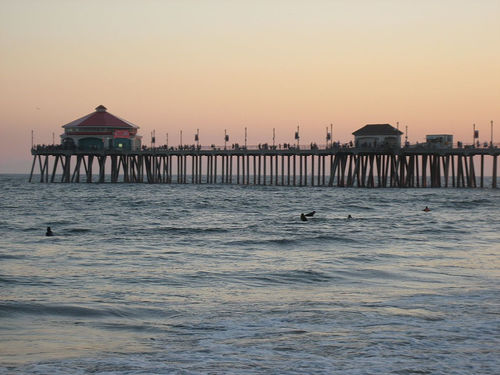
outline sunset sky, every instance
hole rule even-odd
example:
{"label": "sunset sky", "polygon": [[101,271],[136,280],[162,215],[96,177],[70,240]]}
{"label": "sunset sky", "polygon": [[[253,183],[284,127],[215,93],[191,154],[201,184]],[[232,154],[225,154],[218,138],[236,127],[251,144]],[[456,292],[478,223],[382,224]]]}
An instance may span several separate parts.
{"label": "sunset sky", "polygon": [[472,142],[472,123],[480,130],[480,141],[490,141],[490,120],[495,121],[495,141],[500,143],[500,0],[407,1],[403,0],[337,1],[146,1],[50,1],[0,0],[0,122],[2,133],[0,148],[0,173],[14,172],[27,173],[30,167],[31,129],[37,143],[52,143],[52,134],[59,140],[62,125],[89,113],[102,103],[112,113],[139,125],[145,143],[149,144],[149,133],[155,128],[158,143],[163,143],[168,132],[170,144],[178,144],[181,129],[185,143],[194,143],[193,136],[199,127],[201,144],[223,144],[224,128],[230,135],[230,142],[243,143],[246,125],[249,144],[272,142],[272,129],[276,128],[276,143],[292,142],[296,126],[300,125],[301,143],[324,143],[325,128],[333,122],[335,140],[346,142],[353,139],[352,132],[368,123],[399,123],[402,131],[407,125],[409,142],[423,141],[426,134],[448,133],[465,142]]}

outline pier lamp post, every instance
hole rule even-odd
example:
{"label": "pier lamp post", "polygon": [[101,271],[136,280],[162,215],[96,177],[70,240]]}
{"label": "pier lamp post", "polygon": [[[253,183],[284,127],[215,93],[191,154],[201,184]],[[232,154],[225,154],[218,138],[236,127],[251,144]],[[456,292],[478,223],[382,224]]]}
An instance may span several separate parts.
{"label": "pier lamp post", "polygon": [[490,142],[490,147],[493,147],[493,121],[492,119],[490,123],[491,127]]}
{"label": "pier lamp post", "polygon": [[275,128],[273,128],[273,150],[275,146]]}
{"label": "pier lamp post", "polygon": [[297,126],[297,131],[295,133],[295,139],[297,142],[297,149],[301,148],[300,147],[299,140],[300,140],[299,131],[299,126]]}
{"label": "pier lamp post", "polygon": [[328,131],[328,127],[326,127],[326,143],[325,148],[328,148],[328,144],[331,139],[331,132]]}
{"label": "pier lamp post", "polygon": [[180,145],[181,147],[183,142],[182,139],[182,130],[180,130]]}
{"label": "pier lamp post", "polygon": [[479,131],[475,129],[475,124],[473,124],[473,141],[472,146],[475,147],[476,139],[480,138],[479,137]]}
{"label": "pier lamp post", "polygon": [[244,141],[245,149],[247,149],[247,127],[245,127],[245,139]]}
{"label": "pier lamp post", "polygon": [[34,130],[31,130],[31,147],[33,150],[34,146]]}
{"label": "pier lamp post", "polygon": [[194,138],[197,144],[197,148],[199,148],[199,129],[197,129],[197,133],[196,133]]}
{"label": "pier lamp post", "polygon": [[330,146],[333,147],[333,124],[330,124]]}
{"label": "pier lamp post", "polygon": [[225,128],[224,144],[224,148],[226,151],[226,145],[229,140],[229,134],[228,136],[227,131]]}

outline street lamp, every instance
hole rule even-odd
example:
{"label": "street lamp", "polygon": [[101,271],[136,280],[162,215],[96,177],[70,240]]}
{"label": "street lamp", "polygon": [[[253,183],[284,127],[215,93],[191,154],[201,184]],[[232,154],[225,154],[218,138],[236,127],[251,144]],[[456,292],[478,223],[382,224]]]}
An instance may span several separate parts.
{"label": "street lamp", "polygon": [[491,127],[490,143],[490,147],[493,147],[493,121],[492,119],[490,123]]}
{"label": "street lamp", "polygon": [[299,126],[297,126],[297,131],[295,133],[295,139],[297,142],[297,148],[299,149],[300,147],[299,142],[300,138],[299,133]]}
{"label": "street lamp", "polygon": [[333,125],[331,122],[330,127],[330,146],[333,147]]}
{"label": "street lamp", "polygon": [[475,147],[476,139],[479,138],[479,131],[475,129],[475,124],[473,124],[473,147]]}

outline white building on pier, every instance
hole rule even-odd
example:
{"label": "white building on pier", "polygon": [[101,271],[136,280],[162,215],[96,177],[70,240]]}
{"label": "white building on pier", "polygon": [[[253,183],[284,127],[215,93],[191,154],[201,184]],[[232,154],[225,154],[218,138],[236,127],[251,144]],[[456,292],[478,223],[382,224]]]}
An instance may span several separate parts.
{"label": "white building on pier", "polygon": [[369,124],[352,133],[355,137],[355,147],[378,148],[384,147],[397,148],[401,148],[401,136],[403,133],[389,124]]}

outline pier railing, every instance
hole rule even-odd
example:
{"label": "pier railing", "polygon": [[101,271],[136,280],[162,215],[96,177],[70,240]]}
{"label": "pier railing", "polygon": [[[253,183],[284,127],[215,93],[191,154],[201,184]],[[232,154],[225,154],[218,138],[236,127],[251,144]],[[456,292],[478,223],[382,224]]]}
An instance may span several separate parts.
{"label": "pier railing", "polygon": [[[233,144],[229,146],[212,145],[208,146],[204,145],[193,145],[171,146],[166,145],[152,146],[145,146],[131,152],[150,152],[155,151],[159,152],[166,151],[170,152],[175,151],[225,151],[229,150],[234,151],[265,151],[269,150],[274,151],[293,151],[300,150],[304,151],[311,150],[327,150],[331,151],[348,150],[380,151],[389,150],[431,150],[429,151],[461,149],[487,150],[500,148],[500,143],[481,143],[476,145],[457,142],[452,145],[445,145],[430,143],[416,143],[406,145],[400,148],[382,144],[377,146],[369,145],[361,145],[355,146],[351,143],[343,143],[335,142],[327,145],[314,143],[302,145],[288,144],[269,145],[265,143],[256,145],[245,145]],[[87,152],[98,151],[105,151],[97,148],[80,148],[76,146],[70,147],[62,145],[37,145],[32,148],[32,152],[41,152],[60,151],[62,150],[74,152],[83,151]],[[106,152],[115,151],[126,151],[118,148],[106,149]]]}
{"label": "pier railing", "polygon": [[[32,149],[33,161],[30,176],[32,182],[37,163],[41,182],[82,182],[169,183],[271,185],[361,187],[485,187],[485,158],[492,158],[492,187],[497,188],[497,160],[500,150],[498,146],[447,148],[424,144],[395,148],[385,145],[374,147],[355,147],[350,144],[335,143],[324,148],[314,144],[303,146],[290,145],[242,147],[238,145],[223,148],[218,146],[204,147],[188,146],[174,147],[145,147],[138,150],[108,149],[104,150],[92,149],[65,148],[61,146],[37,146]],[[94,176],[96,168],[99,172]]]}

